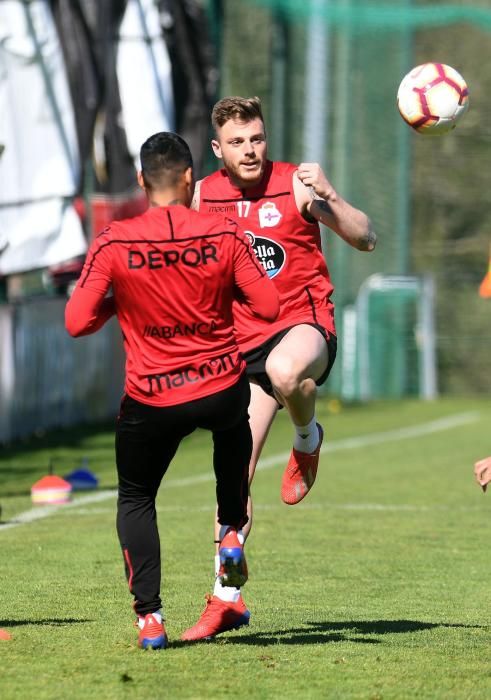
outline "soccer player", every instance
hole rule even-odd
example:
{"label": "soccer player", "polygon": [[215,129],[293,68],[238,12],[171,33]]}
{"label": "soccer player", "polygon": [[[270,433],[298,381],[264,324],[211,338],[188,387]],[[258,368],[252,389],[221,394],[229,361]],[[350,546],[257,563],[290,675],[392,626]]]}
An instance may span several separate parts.
{"label": "soccer player", "polygon": [[[316,387],[327,379],[336,355],[336,336],[332,298],[333,288],[321,249],[319,221],[326,225],[350,245],[361,251],[373,251],[377,238],[366,214],[350,205],[334,188],[317,163],[292,164],[268,161],[266,134],[259,98],[227,97],[216,103],[211,114],[214,137],[212,147],[215,155],[223,161],[223,168],[197,183],[192,206],[201,212],[220,212],[240,222],[246,230],[257,258],[275,284],[280,296],[280,313],[272,324],[254,317],[244,305],[234,303],[235,333],[246,360],[251,389],[250,420],[253,438],[253,452],[249,468],[249,484],[253,478],[256,464],[279,406],[287,409],[294,427],[293,449],[282,479],[281,499],[292,506],[302,500],[310,490],[316,477],[323,432],[315,416]],[[238,589],[224,588],[217,577],[213,594],[198,623],[183,635],[183,639],[197,639],[218,634],[240,615],[245,605]],[[249,520],[244,532],[246,538],[252,524],[252,504],[249,496],[248,508]]]}
{"label": "soccer player", "polygon": [[491,456],[478,461],[474,464],[474,472],[477,483],[480,485],[484,492],[487,490],[487,486],[491,481]]}
{"label": "soccer player", "polygon": [[[221,563],[220,576],[224,586],[241,586],[248,579],[241,530],[247,519],[247,470],[253,444],[248,419],[249,389],[244,362],[233,335],[232,299],[237,292],[253,313],[272,322],[280,309],[276,290],[256,258],[246,236],[235,222],[221,216],[201,214],[189,209],[194,185],[191,154],[185,142],[173,133],[158,133],[149,138],[141,148],[141,169],[137,179],[146,192],[151,207],[141,216],[111,223],[91,244],[80,279],[66,307],[66,328],[73,337],[96,332],[115,312],[122,330],[126,356],[125,387],[116,429],[116,461],[118,478],[117,529],[139,629],[139,647],[159,649],[167,645],[160,599],[161,565],[155,502],[159,485],[182,439],[198,428],[210,430],[213,436]],[[248,624],[248,612],[244,606],[239,623]],[[111,287],[113,296],[105,296]]]}

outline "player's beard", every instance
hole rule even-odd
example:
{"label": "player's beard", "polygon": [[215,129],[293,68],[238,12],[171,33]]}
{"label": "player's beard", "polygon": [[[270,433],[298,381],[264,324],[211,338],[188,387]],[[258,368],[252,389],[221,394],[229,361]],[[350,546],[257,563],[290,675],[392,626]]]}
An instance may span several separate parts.
{"label": "player's beard", "polygon": [[239,188],[246,188],[256,186],[261,182],[264,174],[266,162],[266,158],[262,159],[264,160],[256,159],[251,162],[255,166],[250,168],[244,167],[247,162],[245,160],[238,163],[231,162],[225,159],[223,161],[230,178]]}

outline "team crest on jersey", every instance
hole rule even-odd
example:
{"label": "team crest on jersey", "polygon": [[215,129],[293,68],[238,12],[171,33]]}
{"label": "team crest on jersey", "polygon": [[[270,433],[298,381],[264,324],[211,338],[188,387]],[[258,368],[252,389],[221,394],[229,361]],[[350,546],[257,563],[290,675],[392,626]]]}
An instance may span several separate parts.
{"label": "team crest on jersey", "polygon": [[259,209],[258,211],[260,227],[262,228],[269,227],[274,227],[281,221],[282,215],[276,206],[273,202],[265,202]]}
{"label": "team crest on jersey", "polygon": [[286,258],[285,250],[280,244],[275,241],[265,237],[255,236],[251,231],[246,231],[247,236],[255,253],[257,258],[266,271],[269,278],[271,278],[277,275],[281,270],[284,265]]}

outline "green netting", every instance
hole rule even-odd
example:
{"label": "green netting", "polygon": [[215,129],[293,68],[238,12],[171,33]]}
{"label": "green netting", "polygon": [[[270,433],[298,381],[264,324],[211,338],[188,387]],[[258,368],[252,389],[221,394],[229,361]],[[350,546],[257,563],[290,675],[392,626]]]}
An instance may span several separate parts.
{"label": "green netting", "polygon": [[463,22],[474,24],[486,30],[491,30],[491,9],[485,7],[467,6],[448,4],[432,4],[424,6],[398,7],[393,3],[369,3],[346,0],[339,2],[324,0],[252,0],[257,4],[272,10],[284,12],[293,18],[308,18],[313,16],[326,21],[338,28],[348,28],[358,31],[376,30],[385,31],[438,27]]}
{"label": "green netting", "polygon": [[[331,232],[324,232],[326,257],[335,285],[336,318],[343,351],[343,310],[355,303],[363,281],[377,272],[390,275],[432,275],[436,289],[437,352],[440,391],[491,391],[491,301],[478,298],[478,285],[486,273],[491,235],[491,210],[489,206],[491,143],[491,8],[486,4],[464,0],[459,5],[394,0],[390,4],[348,0],[221,0],[219,35],[221,63],[220,94],[259,95],[263,101],[271,157],[290,161],[317,160],[340,193],[371,216],[380,241],[374,254],[367,255],[354,251]],[[401,119],[396,106],[396,92],[401,79],[411,67],[427,61],[438,61],[454,66],[467,80],[470,92],[470,110],[456,130],[442,137],[427,137],[414,133]],[[373,370],[377,378],[399,371],[390,365],[395,356],[388,341],[374,343]],[[337,360],[329,389],[341,392],[341,360]],[[396,325],[387,333],[398,334],[402,341],[414,335],[410,320],[402,330]],[[414,366],[414,343],[407,343],[406,366]],[[392,310],[386,314],[387,328],[391,327]],[[406,391],[414,393],[414,382]]]}

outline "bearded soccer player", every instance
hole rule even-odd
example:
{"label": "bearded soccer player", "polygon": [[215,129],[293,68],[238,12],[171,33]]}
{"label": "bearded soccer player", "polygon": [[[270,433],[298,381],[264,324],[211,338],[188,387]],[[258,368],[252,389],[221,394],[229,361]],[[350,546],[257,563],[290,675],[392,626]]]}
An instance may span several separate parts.
{"label": "bearded soccer player", "polygon": [[[351,205],[340,196],[317,163],[294,164],[268,161],[265,127],[259,98],[228,97],[219,101],[212,111],[212,124],[215,136],[211,144],[215,155],[223,161],[223,168],[196,184],[192,207],[200,212],[225,214],[240,223],[246,230],[257,258],[275,284],[280,296],[280,312],[275,322],[267,323],[254,317],[244,304],[234,303],[234,324],[237,340],[246,360],[251,389],[250,420],[253,438],[253,452],[249,468],[249,485],[253,478],[256,464],[279,406],[287,409],[294,427],[293,449],[282,479],[281,499],[291,506],[302,500],[310,490],[316,478],[323,432],[315,417],[316,387],[327,379],[336,356],[336,335],[332,297],[333,288],[322,252],[319,223],[326,225],[350,245],[361,251],[373,251],[377,239],[367,215]],[[195,639],[221,633],[221,614],[213,615],[213,607],[221,613],[224,602],[232,608],[244,605],[239,589],[224,588],[217,576],[213,596],[198,623],[183,635],[183,639]],[[248,509],[249,521],[243,533],[246,538],[252,523],[252,506],[249,495]]]}
{"label": "bearded soccer player", "polygon": [[[149,199],[150,208],[140,217],[111,223],[91,244],[80,279],[66,307],[66,328],[73,337],[95,332],[116,312],[123,334],[126,357],[125,387],[116,429],[116,460],[118,476],[117,529],[139,629],[139,647],[159,649],[167,645],[160,594],[161,565],[155,501],[159,485],[182,439],[198,428],[210,430],[213,435],[221,562],[220,577],[225,587],[242,586],[248,578],[241,529],[247,521],[247,471],[252,449],[252,439],[248,419],[249,389],[244,362],[233,335],[232,301],[237,292],[253,313],[270,322],[275,319],[279,308],[277,291],[256,258],[246,236],[234,221],[189,210],[194,185],[191,155],[185,142],[173,133],[158,133],[148,139],[141,148],[141,171],[137,176]],[[230,629],[247,623],[249,615],[245,605],[236,607],[232,616],[224,605],[221,625]]]}

